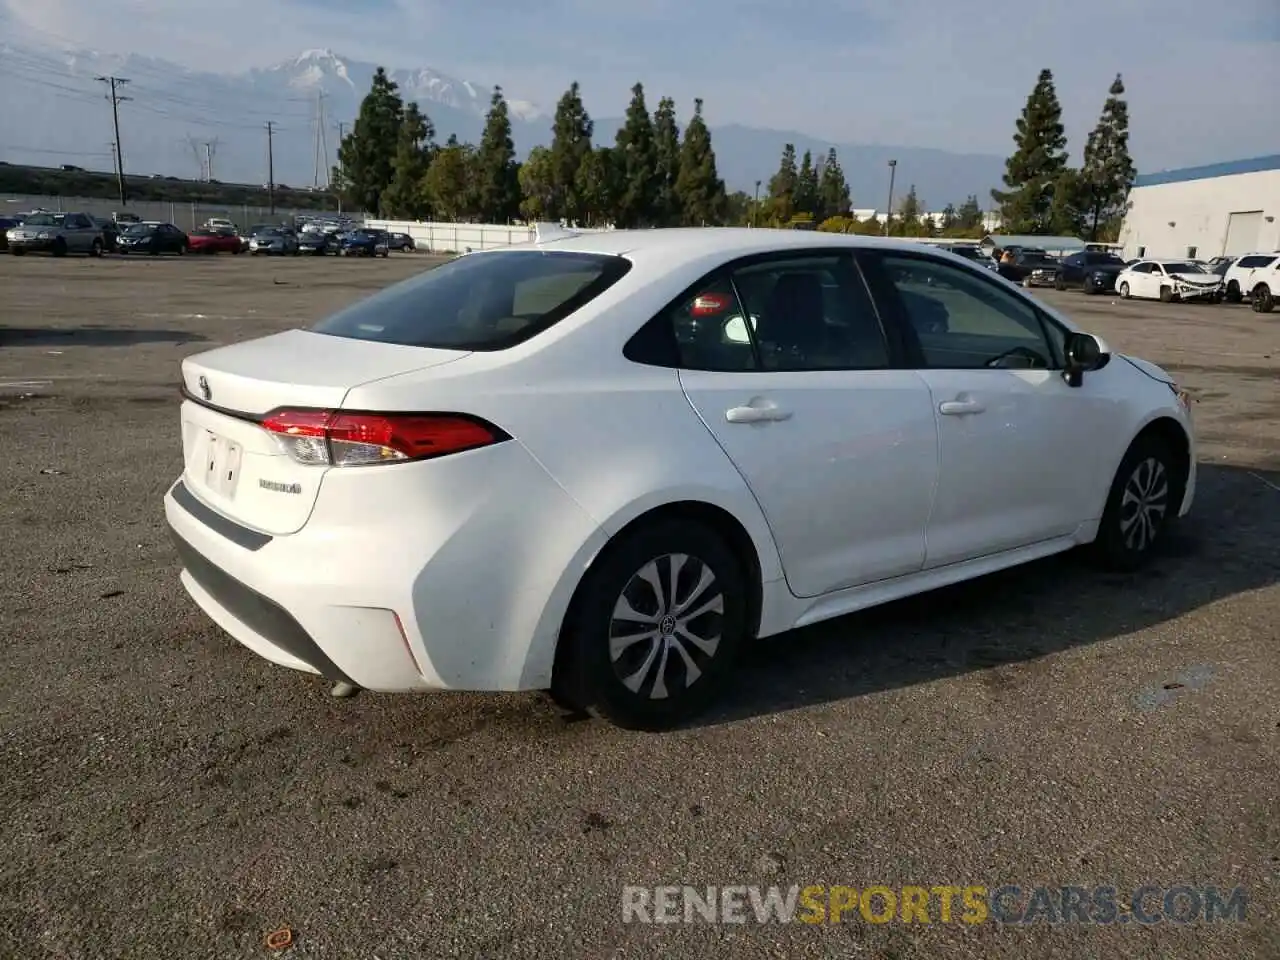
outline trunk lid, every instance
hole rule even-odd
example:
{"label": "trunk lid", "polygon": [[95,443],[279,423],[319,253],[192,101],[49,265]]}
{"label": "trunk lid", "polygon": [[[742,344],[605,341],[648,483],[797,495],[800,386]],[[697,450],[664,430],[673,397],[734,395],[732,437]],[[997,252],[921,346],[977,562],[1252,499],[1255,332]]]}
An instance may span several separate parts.
{"label": "trunk lid", "polygon": [[378,380],[453,362],[468,355],[461,351],[412,347],[295,330],[194,355],[182,361],[182,381],[188,398],[181,407],[185,484],[196,497],[226,516],[267,534],[286,535],[301,530],[309,517],[328,466],[301,465],[288,456],[259,422],[265,414],[282,407],[340,409],[350,389]]}

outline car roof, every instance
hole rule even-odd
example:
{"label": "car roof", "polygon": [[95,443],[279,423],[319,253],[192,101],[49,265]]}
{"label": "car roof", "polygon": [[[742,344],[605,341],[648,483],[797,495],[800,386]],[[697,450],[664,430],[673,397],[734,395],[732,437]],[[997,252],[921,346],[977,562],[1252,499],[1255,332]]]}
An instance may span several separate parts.
{"label": "car roof", "polygon": [[728,260],[751,255],[812,249],[875,249],[908,252],[937,252],[937,248],[915,241],[872,237],[861,235],[765,228],[710,227],[686,227],[639,230],[608,230],[589,233],[557,235],[540,243],[530,242],[476,253],[482,254],[514,249],[549,250],[623,256],[657,265],[664,261],[683,262],[689,259],[716,256]]}

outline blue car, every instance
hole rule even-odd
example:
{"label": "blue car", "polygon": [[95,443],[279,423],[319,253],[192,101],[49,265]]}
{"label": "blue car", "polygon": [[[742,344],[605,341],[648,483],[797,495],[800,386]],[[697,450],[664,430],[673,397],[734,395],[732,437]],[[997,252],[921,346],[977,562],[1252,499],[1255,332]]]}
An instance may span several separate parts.
{"label": "blue car", "polygon": [[385,258],[389,256],[389,237],[386,232],[368,228],[362,228],[350,232],[344,235],[341,240],[340,253],[344,256],[380,256]]}

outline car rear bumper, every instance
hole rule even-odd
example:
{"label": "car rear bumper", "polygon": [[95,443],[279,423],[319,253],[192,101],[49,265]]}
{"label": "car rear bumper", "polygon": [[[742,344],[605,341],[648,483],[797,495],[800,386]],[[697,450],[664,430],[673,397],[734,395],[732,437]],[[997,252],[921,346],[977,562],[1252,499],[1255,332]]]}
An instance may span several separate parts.
{"label": "car rear bumper", "polygon": [[165,511],[183,566],[181,582],[201,609],[242,645],[276,664],[383,692],[541,689],[549,685],[556,641],[570,598],[590,559],[606,542],[603,532],[517,442],[509,442],[424,463],[327,471],[309,523],[295,535],[273,536],[246,528],[208,507],[179,480],[165,496]]}

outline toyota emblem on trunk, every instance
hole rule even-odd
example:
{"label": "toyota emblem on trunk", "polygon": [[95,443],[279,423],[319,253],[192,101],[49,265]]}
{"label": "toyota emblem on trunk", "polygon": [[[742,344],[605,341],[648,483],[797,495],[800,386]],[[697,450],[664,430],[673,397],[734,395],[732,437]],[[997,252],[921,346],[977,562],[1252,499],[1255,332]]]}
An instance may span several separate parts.
{"label": "toyota emblem on trunk", "polygon": [[206,377],[202,375],[198,380],[198,387],[204,400],[209,401],[212,395],[210,386]]}

